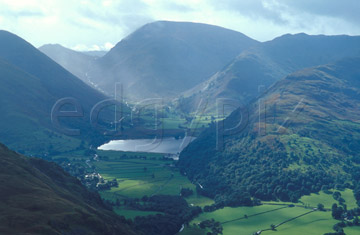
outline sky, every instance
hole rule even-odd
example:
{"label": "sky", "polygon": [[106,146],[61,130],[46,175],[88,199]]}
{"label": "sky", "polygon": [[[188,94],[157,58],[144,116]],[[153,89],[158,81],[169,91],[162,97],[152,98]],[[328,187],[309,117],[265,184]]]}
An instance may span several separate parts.
{"label": "sky", "polygon": [[37,47],[50,43],[57,43],[75,50],[109,50],[119,41],[143,25],[158,20],[185,21],[212,24],[239,31],[259,41],[266,41],[288,33],[298,33],[335,35],[339,34],[360,35],[360,5],[359,0],[213,0],[49,0],[0,0],[0,28],[14,33],[23,38]]}

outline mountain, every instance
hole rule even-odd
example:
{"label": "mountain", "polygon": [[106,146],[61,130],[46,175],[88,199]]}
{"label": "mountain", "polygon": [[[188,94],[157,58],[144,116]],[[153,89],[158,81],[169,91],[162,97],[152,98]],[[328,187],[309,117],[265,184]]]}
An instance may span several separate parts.
{"label": "mountain", "polygon": [[28,158],[18,154],[6,148],[4,145],[0,144],[0,175],[1,183],[0,206],[1,210],[0,217],[0,233],[3,234],[113,234],[136,234],[125,221],[103,205],[99,195],[88,191],[77,179],[67,174],[58,166],[54,163],[50,163],[40,159]]}
{"label": "mountain", "polygon": [[[103,100],[107,99],[107,97],[90,87],[49,58],[24,40],[17,36],[6,31],[0,31],[0,114],[0,141],[7,145],[13,149],[28,154],[40,153],[45,154],[51,151],[59,152],[84,147],[80,140],[91,141],[103,138],[102,132],[93,127],[90,122],[90,112],[94,105]],[[82,108],[84,113],[83,117],[60,118],[60,124],[67,128],[78,129],[82,132],[80,136],[67,136],[58,128],[52,124],[51,118],[52,108],[58,100],[66,97],[71,97],[77,101]],[[74,110],[73,105],[66,105],[60,110]]]}
{"label": "mountain", "polygon": [[121,41],[104,56],[98,60],[98,66],[89,72],[90,80],[100,88],[110,94],[114,92],[114,83],[123,83],[126,95],[136,100],[158,97],[172,98],[202,82],[219,70],[245,49],[259,44],[258,42],[238,32],[215,26],[197,23],[160,21],[151,23],[145,25]]}
{"label": "mountain", "polygon": [[81,51],[81,53],[82,53],[89,56],[98,57],[102,57],[109,51]]}
{"label": "mountain", "polygon": [[360,56],[360,37],[356,36],[326,36],[322,35],[314,36],[301,33],[293,35],[288,34],[263,43],[257,46],[244,51],[225,67],[200,85],[185,92],[180,100],[180,107],[184,110],[188,110],[194,107],[197,107],[200,100],[207,101],[209,105],[208,110],[213,112],[215,107],[216,99],[221,98],[226,98],[238,100],[245,104],[254,98],[260,95],[261,87],[269,87],[277,81],[289,74],[303,68],[330,63],[346,57],[356,56]]}
{"label": "mountain", "polygon": [[89,84],[92,85],[87,76],[87,73],[93,64],[99,57],[89,54],[84,53],[75,51],[64,47],[58,44],[47,44],[42,46],[38,49],[57,63],[77,77]]}
{"label": "mountain", "polygon": [[200,184],[204,194],[215,198],[218,203],[225,201],[228,205],[250,205],[257,202],[254,198],[265,200],[297,201],[302,195],[328,188],[360,188],[359,182],[360,144],[360,57],[341,60],[331,64],[304,69],[294,73],[277,82],[256,100],[246,107],[242,107],[234,111],[225,121],[218,123],[218,128],[214,125],[203,133],[183,150],[180,156],[179,163],[182,172],[187,174],[191,180]]}

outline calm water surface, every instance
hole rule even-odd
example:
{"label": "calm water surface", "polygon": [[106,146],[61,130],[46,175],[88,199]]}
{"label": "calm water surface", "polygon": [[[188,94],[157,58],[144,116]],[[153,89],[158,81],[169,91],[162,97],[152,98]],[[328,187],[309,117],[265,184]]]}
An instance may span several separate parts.
{"label": "calm water surface", "polygon": [[181,150],[185,148],[189,143],[195,139],[195,137],[186,137],[182,139],[169,138],[157,139],[140,139],[118,140],[113,140],[99,147],[98,149],[103,150],[128,151],[133,152],[147,152],[160,153],[177,154],[181,152]]}

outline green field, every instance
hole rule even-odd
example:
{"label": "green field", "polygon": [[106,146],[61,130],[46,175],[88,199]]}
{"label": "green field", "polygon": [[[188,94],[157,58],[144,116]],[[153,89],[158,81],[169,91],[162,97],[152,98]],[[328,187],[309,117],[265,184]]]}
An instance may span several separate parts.
{"label": "green field", "polygon": [[[153,153],[140,153],[113,151],[96,151],[101,160],[90,162],[95,166],[97,171],[105,178],[111,180],[117,178],[119,186],[106,191],[100,191],[101,196],[105,199],[113,201],[126,198],[141,198],[145,195],[149,196],[158,194],[173,195],[179,195],[181,187],[190,188],[194,190],[194,194],[186,199],[189,204],[202,207],[213,204],[213,200],[196,194],[195,186],[174,167],[175,162],[172,160],[167,160],[163,158],[163,154]],[[203,213],[199,216],[189,223],[191,227],[187,227],[179,234],[184,235],[206,234],[207,231],[192,225],[208,219],[214,219],[222,223],[223,229],[223,234],[227,235],[238,234],[252,234],[257,231],[265,229],[269,229],[271,224],[276,225],[289,219],[311,211],[321,202],[328,209],[336,202],[332,195],[321,192],[320,193],[303,196],[298,203],[268,202],[262,206],[252,207],[225,208],[209,213]],[[310,234],[319,235],[329,232],[333,232],[332,227],[338,222],[331,217],[331,211],[325,212],[316,211],[286,223],[278,227],[276,231],[263,231],[262,234],[277,234],[281,235],[290,234],[295,235]],[[115,207],[115,212],[127,218],[133,219],[137,216],[143,216],[160,213],[155,211],[138,211],[123,207]],[[356,207],[356,202],[352,190],[347,189],[343,191],[339,191],[344,199],[349,209]],[[352,235],[359,234],[360,228],[356,227],[350,227],[345,229],[348,235]],[[80,151],[67,155],[73,160],[85,159]],[[288,207],[289,204],[293,204],[297,207]],[[286,204],[284,205],[274,205],[276,204]],[[243,216],[248,215],[247,219]]]}
{"label": "green field", "polygon": [[167,164],[171,164],[173,161],[168,161],[148,159],[147,160],[141,159],[128,159],[124,160],[114,160],[95,162],[94,164],[99,173],[106,179],[111,179],[116,178],[120,184],[117,188],[113,188],[109,191],[106,191],[106,195],[112,194],[116,196],[124,197],[139,198],[145,195],[150,196],[156,194],[177,195],[180,193],[181,187],[185,187],[194,189],[196,187],[188,181],[186,177],[182,176],[179,172],[174,170]]}
{"label": "green field", "polygon": [[[98,162],[93,162],[97,170],[104,178],[111,179],[115,178],[119,181],[119,186],[110,190],[100,192],[102,197],[109,200],[113,200],[125,198],[140,198],[145,195],[149,196],[157,194],[178,195],[182,186],[195,190],[195,186],[173,166],[175,162],[163,159],[163,155],[154,153],[135,153],[112,151],[98,151],[98,155],[106,158]],[[256,207],[251,207],[225,208],[209,213],[203,213],[192,221],[190,223],[190,227],[185,228],[180,234],[186,235],[199,234],[206,234],[206,230],[201,229],[197,226],[193,227],[192,224],[197,224],[204,220],[213,219],[222,223],[224,235],[241,234],[252,234],[260,230],[269,229],[271,224],[276,225],[286,220],[311,211],[321,202],[327,208],[331,208],[332,204],[337,202],[331,194],[326,194],[320,191],[320,193],[302,197],[299,203],[295,203],[296,207],[290,207],[282,205],[264,205]],[[332,232],[332,226],[338,222],[331,217],[331,212],[324,212],[316,211],[279,226],[275,232],[270,230],[262,232],[262,234],[274,234],[283,235],[287,234],[298,235],[306,234],[313,235],[323,234],[328,232]],[[117,208],[115,212],[128,218],[133,218],[137,216],[144,216],[159,213],[157,212],[148,212],[132,210],[125,208]],[[200,196],[195,194],[187,199],[188,203],[193,205],[202,207],[212,204],[213,200]],[[349,209],[356,207],[356,202],[352,190],[348,189],[340,192],[345,201]],[[346,228],[349,234],[355,234],[359,229],[358,227]],[[128,159],[121,158],[124,154],[128,156]],[[249,217],[247,219],[243,218],[245,214]],[[278,202],[265,202],[268,203],[280,203]],[[304,208],[299,206],[306,206],[309,208]],[[265,212],[264,214],[254,215]],[[146,156],[146,159],[140,157]]]}
{"label": "green field", "polygon": [[[271,224],[276,225],[284,221],[289,219],[311,211],[312,210],[299,207],[288,207],[272,205],[264,205],[256,207],[245,207],[231,208],[227,207],[210,213],[203,213],[189,224],[196,224],[208,219],[214,219],[222,223],[224,235],[241,234],[250,235],[260,230],[269,229]],[[331,216],[331,212],[324,212],[316,211],[314,212],[279,226],[276,231],[265,231],[261,234],[298,235],[306,234],[311,235],[317,235],[332,231],[332,226],[337,222]],[[186,228],[181,234],[185,235],[194,234],[201,234],[204,230],[193,228]],[[244,218],[244,214],[248,216],[248,219]],[[264,214],[256,215],[255,214],[266,212]]]}
{"label": "green field", "polygon": [[345,204],[346,204],[348,209],[358,208],[356,207],[358,207],[356,203],[356,199],[355,199],[353,191],[349,189],[345,189],[347,190],[341,191],[340,192],[342,196],[345,200]]}
{"label": "green field", "polygon": [[137,117],[143,121],[142,125],[149,127],[153,127],[156,119],[158,121],[157,125],[162,127],[165,129],[179,129],[190,128],[194,129],[207,127],[212,120],[216,121],[216,118],[211,116],[200,113],[187,113],[187,114],[175,112],[169,112],[171,111],[164,112],[164,116],[157,114],[155,114],[160,116],[155,116],[154,111],[150,109],[146,110]]}
{"label": "green field", "polygon": [[[298,216],[307,212],[311,212],[320,202],[327,208],[331,208],[332,204],[337,202],[331,194],[327,194],[321,192],[318,194],[312,194],[301,198],[299,203],[294,203],[295,207],[288,207],[289,203],[283,203],[286,205],[267,205],[270,204],[282,204],[282,202],[263,202],[267,204],[255,207],[242,207],[232,208],[228,207],[212,212],[202,214],[190,222],[190,227],[185,228],[180,235],[205,234],[207,231],[193,225],[205,220],[213,219],[222,223],[224,235],[240,234],[249,235],[260,230],[269,229],[271,224],[276,225],[291,218]],[[329,232],[333,232],[332,228],[338,221],[333,219],[331,215],[331,211],[323,212],[319,211],[315,211],[279,226],[275,231],[270,230],[261,232],[261,234],[288,235],[301,235],[305,234],[310,235],[319,235]],[[348,189],[340,192],[345,201],[349,209],[356,207],[356,202],[352,190]],[[346,234],[351,235],[360,234],[360,227],[349,227],[345,229]],[[247,220],[244,215],[248,216]],[[302,207],[305,205],[307,208]],[[258,213],[264,213],[258,215]]]}
{"label": "green field", "polygon": [[[117,179],[119,185],[108,190],[99,192],[104,199],[115,201],[116,199],[131,198],[141,198],[145,195],[150,196],[158,194],[169,195],[179,195],[182,187],[187,188],[191,188],[195,194],[187,198],[188,203],[197,206],[203,206],[213,204],[213,200],[196,194],[195,185],[190,182],[187,177],[181,175],[175,166],[173,160],[163,160],[163,154],[151,153],[137,153],[114,151],[97,151],[102,160],[92,163],[100,174],[106,179]],[[118,213],[130,218],[139,215],[143,215],[143,212],[136,213],[136,211],[129,210],[123,213],[121,212]],[[130,158],[125,159],[122,157],[125,155]]]}
{"label": "green field", "polygon": [[356,227],[355,226],[351,227],[346,227],[344,230],[344,231],[346,234],[347,235],[356,235],[360,234],[360,227]]}
{"label": "green field", "polygon": [[[307,205],[311,207],[317,207],[318,204],[321,203],[325,206],[325,208],[331,209],[331,208],[334,203],[339,203],[333,198],[332,194],[325,194],[324,192],[320,192],[317,194],[312,194],[308,196],[304,196],[299,200],[306,205]],[[352,190],[348,189],[343,190],[345,191],[339,191],[344,199],[348,209],[352,209],[357,207],[355,198]]]}

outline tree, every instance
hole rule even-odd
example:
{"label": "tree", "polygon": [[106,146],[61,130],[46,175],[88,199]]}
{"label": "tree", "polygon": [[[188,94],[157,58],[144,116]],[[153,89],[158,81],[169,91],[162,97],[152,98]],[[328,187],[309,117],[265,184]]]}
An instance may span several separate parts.
{"label": "tree", "polygon": [[334,191],[333,198],[338,201],[341,196],[341,193],[337,191],[335,193]]}
{"label": "tree", "polygon": [[182,188],[180,194],[182,197],[188,197],[192,195],[193,194],[193,190],[189,188]]}
{"label": "tree", "polygon": [[353,224],[357,226],[359,226],[360,225],[360,221],[358,217],[359,216],[356,216],[353,221]]}
{"label": "tree", "polygon": [[334,203],[332,207],[332,217],[335,219],[341,219],[342,215],[344,211],[343,207],[339,206],[338,207],[336,203]]}
{"label": "tree", "polygon": [[317,205],[317,209],[320,211],[325,211],[324,206],[324,205],[320,203]]}

